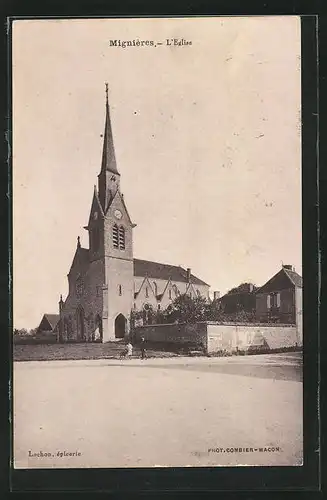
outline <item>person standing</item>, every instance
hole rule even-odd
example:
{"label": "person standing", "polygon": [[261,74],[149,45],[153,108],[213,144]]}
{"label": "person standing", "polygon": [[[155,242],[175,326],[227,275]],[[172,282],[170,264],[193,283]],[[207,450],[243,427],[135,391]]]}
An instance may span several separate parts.
{"label": "person standing", "polygon": [[140,342],[141,354],[141,359],[144,359],[145,357],[145,339],[142,335]]}
{"label": "person standing", "polygon": [[133,346],[130,340],[127,345],[127,358],[130,359],[131,359],[133,352]]}

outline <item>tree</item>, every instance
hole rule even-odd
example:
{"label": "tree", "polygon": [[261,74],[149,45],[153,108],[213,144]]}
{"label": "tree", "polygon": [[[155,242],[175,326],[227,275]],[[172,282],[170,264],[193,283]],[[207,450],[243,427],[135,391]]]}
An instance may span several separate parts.
{"label": "tree", "polygon": [[21,329],[14,329],[14,335],[21,336],[27,336],[29,334],[27,329],[23,328]]}
{"label": "tree", "polygon": [[209,321],[224,321],[224,313],[223,309],[219,300],[213,300],[212,302],[208,304],[207,309],[206,319]]}
{"label": "tree", "polygon": [[166,322],[180,322],[193,323],[197,321],[201,321],[206,320],[208,304],[206,299],[204,297],[200,296],[193,298],[186,294],[182,294],[175,298],[174,300],[167,308],[163,313]]}
{"label": "tree", "polygon": [[227,292],[227,296],[228,295],[236,293],[251,293],[257,290],[259,288],[254,285],[254,284],[247,282],[243,283],[240,284],[240,285],[231,289]]}

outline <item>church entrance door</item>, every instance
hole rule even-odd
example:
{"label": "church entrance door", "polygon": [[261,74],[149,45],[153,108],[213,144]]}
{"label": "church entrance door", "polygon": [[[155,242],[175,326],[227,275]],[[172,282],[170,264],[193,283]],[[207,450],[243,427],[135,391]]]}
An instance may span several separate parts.
{"label": "church entrance door", "polygon": [[124,315],[122,314],[120,314],[116,317],[115,322],[115,338],[124,338],[126,330],[126,319]]}

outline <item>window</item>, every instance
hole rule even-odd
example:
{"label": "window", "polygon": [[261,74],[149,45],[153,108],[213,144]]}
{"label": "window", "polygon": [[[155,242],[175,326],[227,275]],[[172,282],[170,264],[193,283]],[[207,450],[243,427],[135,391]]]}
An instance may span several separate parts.
{"label": "window", "polygon": [[117,249],[119,248],[121,250],[125,250],[125,230],[123,226],[118,227],[116,223],[115,225],[114,223],[112,236],[113,240],[113,247]]}
{"label": "window", "polygon": [[159,303],[158,305],[158,310],[160,310],[160,306],[161,307]]}
{"label": "window", "polygon": [[158,290],[156,282],[153,282],[154,292],[155,296],[156,295],[158,294]]}
{"label": "window", "polygon": [[98,286],[96,288],[96,296],[99,297],[101,296],[101,288],[102,287]]}
{"label": "window", "polygon": [[272,308],[276,308],[280,307],[280,293],[275,293],[277,292],[270,294],[270,307]]}
{"label": "window", "polygon": [[119,229],[119,248],[122,250],[126,249],[125,248],[125,230],[123,226],[120,226]]}
{"label": "window", "polygon": [[115,224],[113,227],[113,231],[112,235],[113,241],[113,247],[115,248],[119,248],[119,235],[118,226]]}
{"label": "window", "polygon": [[121,297],[122,294],[122,285],[118,285],[118,292]]}
{"label": "window", "polygon": [[172,297],[171,289],[169,289],[169,299],[173,298]]}
{"label": "window", "polygon": [[202,296],[201,295],[199,289],[197,289],[196,292],[198,297]]}
{"label": "window", "polygon": [[145,289],[145,295],[147,299],[149,297],[148,288],[147,286]]}

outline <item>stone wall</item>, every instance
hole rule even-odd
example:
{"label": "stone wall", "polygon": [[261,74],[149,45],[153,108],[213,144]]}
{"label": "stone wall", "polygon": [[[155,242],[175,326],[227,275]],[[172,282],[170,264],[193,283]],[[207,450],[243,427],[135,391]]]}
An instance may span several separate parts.
{"label": "stone wall", "polygon": [[183,323],[179,324],[156,324],[136,327],[133,333],[134,341],[138,342],[143,335],[146,341],[153,343],[157,342],[161,344],[167,343],[168,344],[184,344],[193,343],[198,345],[202,344],[206,349],[207,336],[206,329],[207,331],[206,323],[202,322],[194,324],[187,324]]}
{"label": "stone wall", "polygon": [[222,351],[232,352],[241,351],[258,351],[262,350],[266,351],[278,349],[295,347],[301,345],[298,341],[297,330],[295,325],[270,324],[232,323],[221,324],[213,323],[207,323],[207,340],[208,352],[211,353]]}
{"label": "stone wall", "polygon": [[240,351],[251,352],[276,350],[286,348],[299,347],[302,345],[299,341],[296,326],[287,324],[273,324],[231,323],[199,322],[195,324],[159,324],[136,327],[134,331],[134,341],[138,342],[141,336],[144,336],[145,340],[152,343],[169,344],[178,344],[180,345],[189,343],[198,345],[202,344],[208,353],[222,352],[233,353]]}

